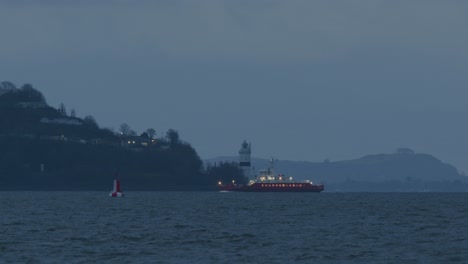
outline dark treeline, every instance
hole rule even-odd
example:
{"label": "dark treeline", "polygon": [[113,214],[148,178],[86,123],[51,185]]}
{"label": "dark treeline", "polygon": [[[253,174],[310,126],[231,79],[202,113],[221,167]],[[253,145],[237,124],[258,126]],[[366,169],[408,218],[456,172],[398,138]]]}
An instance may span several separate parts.
{"label": "dark treeline", "polygon": [[213,163],[215,164],[208,163],[206,167],[206,174],[209,179],[218,179],[218,182],[225,184],[231,183],[233,181],[236,183],[245,183],[249,180],[243,173],[242,169],[238,165],[238,163],[234,162],[229,162],[225,161],[223,162]]}
{"label": "dark treeline", "polygon": [[0,84],[0,189],[7,190],[103,190],[110,189],[114,178],[120,179],[125,190],[215,190],[219,181],[228,177],[242,183],[245,180],[237,164],[221,164],[211,165],[206,168],[193,147],[188,143],[181,140],[178,131],[171,129],[163,135],[157,138],[155,129],[148,129],[139,136],[125,123],[120,127],[120,131],[116,133],[109,129],[101,129],[92,116],[78,118],[74,109],[68,116],[64,103],[56,109],[47,105],[44,96],[30,85],[23,85],[20,89],[8,81]]}
{"label": "dark treeline", "polygon": [[82,144],[70,142],[50,141],[38,139],[27,139],[15,137],[1,137],[0,142],[1,146],[0,171],[0,189],[14,189],[18,187],[29,189],[55,189],[59,190],[100,189],[110,186],[113,178],[120,178],[126,189],[139,190],[174,189],[202,189],[217,186],[216,172],[213,176],[210,169],[210,177],[205,173],[200,159],[192,147],[187,144],[178,144],[168,148],[169,143],[160,142],[157,147],[147,148],[142,151],[134,151],[123,147],[103,144]]}

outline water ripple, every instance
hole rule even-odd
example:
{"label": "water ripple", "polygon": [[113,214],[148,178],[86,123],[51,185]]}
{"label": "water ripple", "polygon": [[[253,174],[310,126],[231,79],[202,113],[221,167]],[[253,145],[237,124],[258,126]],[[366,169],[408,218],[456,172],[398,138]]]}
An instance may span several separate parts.
{"label": "water ripple", "polygon": [[92,192],[2,192],[1,196],[0,215],[0,263],[155,263],[331,263],[468,263],[468,224],[468,193],[455,194],[335,193],[307,194],[227,194],[214,192],[154,192],[128,193],[125,199],[114,199],[106,197],[106,193]]}

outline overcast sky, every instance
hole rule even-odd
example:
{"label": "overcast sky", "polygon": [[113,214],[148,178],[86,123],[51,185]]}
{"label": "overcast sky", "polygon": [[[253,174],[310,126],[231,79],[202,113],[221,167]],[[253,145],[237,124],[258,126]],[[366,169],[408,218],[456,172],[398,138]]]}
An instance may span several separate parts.
{"label": "overcast sky", "polygon": [[468,1],[408,0],[303,1],[295,0],[222,0],[100,1],[0,0],[0,81],[7,80],[19,85],[30,83],[44,94],[49,104],[57,107],[62,101],[69,110],[74,108],[78,116],[93,115],[102,127],[118,128],[124,121],[139,133],[152,126],[160,135],[170,128],[178,130],[182,139],[192,144],[203,159],[224,155],[236,155],[243,139],[253,142],[253,156],[266,158],[271,156],[281,159],[314,161],[351,159],[374,153],[389,153],[400,147],[408,147],[420,152],[431,154],[468,173]]}

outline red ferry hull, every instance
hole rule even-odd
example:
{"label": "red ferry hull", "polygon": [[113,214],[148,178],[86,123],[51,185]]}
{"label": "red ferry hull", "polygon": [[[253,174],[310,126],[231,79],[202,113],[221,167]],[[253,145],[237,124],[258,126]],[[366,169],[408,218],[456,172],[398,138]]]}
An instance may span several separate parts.
{"label": "red ferry hull", "polygon": [[315,185],[308,183],[255,183],[251,185],[237,185],[233,184],[227,185],[220,185],[221,191],[249,192],[322,192],[324,189],[324,185]]}

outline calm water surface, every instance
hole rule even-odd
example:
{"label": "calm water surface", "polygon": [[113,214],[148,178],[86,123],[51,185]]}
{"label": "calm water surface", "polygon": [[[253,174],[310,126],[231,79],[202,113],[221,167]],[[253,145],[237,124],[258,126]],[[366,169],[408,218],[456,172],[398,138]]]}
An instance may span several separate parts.
{"label": "calm water surface", "polygon": [[295,263],[468,263],[468,193],[229,193],[207,192],[128,192],[123,199],[107,197],[107,192],[0,192],[0,263]]}

